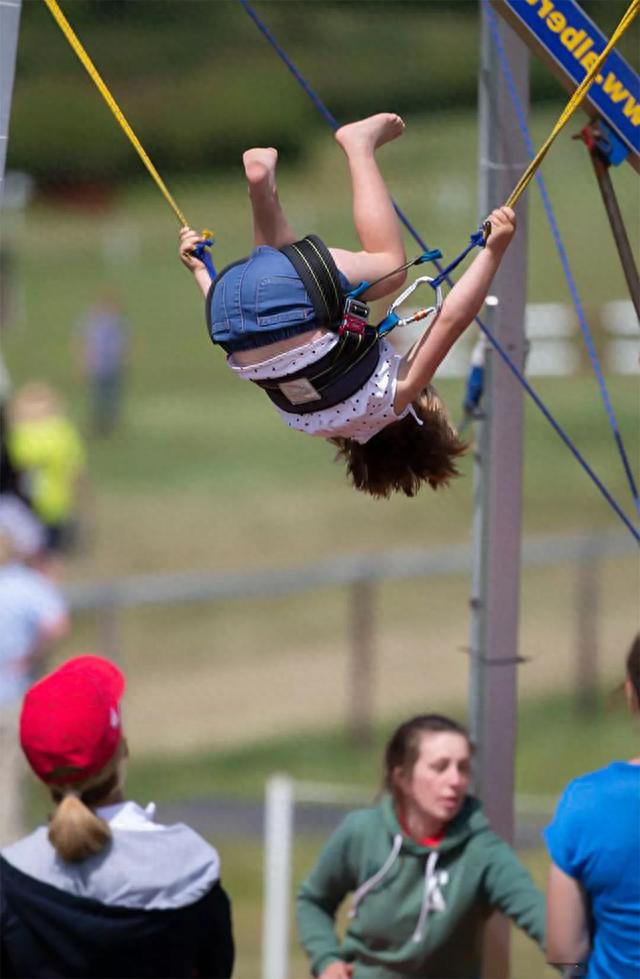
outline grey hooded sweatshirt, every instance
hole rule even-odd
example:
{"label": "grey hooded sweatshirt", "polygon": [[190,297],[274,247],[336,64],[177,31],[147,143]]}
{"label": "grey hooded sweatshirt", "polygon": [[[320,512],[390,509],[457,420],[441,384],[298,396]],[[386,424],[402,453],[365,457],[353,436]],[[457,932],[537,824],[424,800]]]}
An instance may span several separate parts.
{"label": "grey hooded sweatshirt", "polygon": [[58,856],[43,827],[2,851],[0,862],[0,941],[3,977],[93,977],[154,977],[226,979],[231,976],[234,954],[229,901],[219,882],[220,863],[216,850],[184,824],[166,826],[153,822],[151,805],[145,810],[131,802],[96,811],[109,822],[113,838],[101,852],[79,863],[67,863]]}

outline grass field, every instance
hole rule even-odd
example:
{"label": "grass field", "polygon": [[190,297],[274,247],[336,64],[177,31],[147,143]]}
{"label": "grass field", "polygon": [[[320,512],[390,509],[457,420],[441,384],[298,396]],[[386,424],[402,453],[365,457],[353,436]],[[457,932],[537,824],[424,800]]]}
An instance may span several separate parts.
{"label": "grass field", "polygon": [[[397,711],[384,722],[375,725],[371,744],[367,747],[354,745],[342,728],[328,725],[316,731],[259,738],[231,748],[218,745],[174,759],[166,755],[138,756],[134,748],[130,771],[130,784],[137,796],[167,802],[210,795],[253,798],[262,796],[266,779],[276,771],[288,772],[295,779],[340,784],[362,790],[363,797],[374,797],[381,783],[381,760],[384,746],[395,724],[407,715]],[[556,797],[568,780],[584,771],[601,767],[614,758],[631,757],[637,749],[638,726],[629,720],[620,695],[612,683],[602,689],[593,711],[583,712],[565,693],[526,698],[521,705],[518,727],[516,791],[523,796]],[[463,720],[464,708],[460,702],[446,700],[438,703],[439,708]]]}
{"label": "grass field", "polygon": [[[212,747],[223,749],[253,740],[321,730],[330,725],[346,727],[353,696],[349,675],[351,647],[348,607],[350,595],[333,588],[287,599],[230,601],[216,605],[193,604],[126,612],[118,622],[117,651],[128,676],[127,718],[130,735],[140,752],[178,756]],[[468,645],[468,578],[459,576],[381,585],[376,589],[373,659],[373,711],[382,720],[407,712],[463,700],[467,690],[468,660],[463,651]],[[578,580],[575,569],[567,565],[525,571],[522,578],[521,653],[529,660],[520,669],[520,697],[571,689],[580,670],[576,598]],[[602,680],[614,684],[619,676],[623,652],[637,624],[637,567],[633,557],[608,560],[601,566],[597,621],[598,669]],[[83,616],[62,653],[99,647],[101,636],[97,621]]]}

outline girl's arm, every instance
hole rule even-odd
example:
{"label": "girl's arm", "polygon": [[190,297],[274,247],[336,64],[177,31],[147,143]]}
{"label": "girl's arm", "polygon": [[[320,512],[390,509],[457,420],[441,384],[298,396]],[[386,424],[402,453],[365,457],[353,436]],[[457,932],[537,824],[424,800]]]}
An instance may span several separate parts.
{"label": "girl's arm", "polygon": [[490,214],[491,232],[485,246],[445,299],[440,314],[423,336],[405,357],[399,371],[393,410],[399,414],[420,395],[430,382],[438,367],[458,338],[473,321],[481,308],[504,253],[515,232],[515,214],[509,207],[501,207]]}
{"label": "girl's arm", "polygon": [[205,297],[207,296],[211,285],[211,279],[208,271],[204,263],[197,259],[193,253],[194,248],[205,239],[194,230],[184,226],[180,231],[179,255],[182,262],[189,271],[191,271],[200,289]]}
{"label": "girl's arm", "polygon": [[578,881],[561,870],[556,864],[552,863],[550,868],[547,889],[547,941],[546,952],[548,962],[553,965],[562,966],[586,963],[590,955],[589,915],[585,895]]}

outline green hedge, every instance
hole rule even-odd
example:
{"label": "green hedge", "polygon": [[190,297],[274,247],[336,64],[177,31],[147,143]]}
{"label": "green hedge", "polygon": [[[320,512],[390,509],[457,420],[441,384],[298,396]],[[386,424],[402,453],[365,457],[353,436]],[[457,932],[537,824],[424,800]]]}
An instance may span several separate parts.
{"label": "green hedge", "polygon": [[[242,149],[250,145],[277,144],[292,159],[303,152],[309,126],[323,125],[318,114],[235,0],[208,2],[181,0],[76,0],[64,6],[74,27],[152,159],[162,173],[200,171],[237,162]],[[351,119],[386,107],[401,112],[437,112],[476,103],[479,13],[475,0],[290,0],[286,3],[256,3],[258,11],[338,119]],[[30,172],[40,185],[87,181],[118,182],[139,171],[140,163],[45,6],[40,2],[24,4],[9,143],[8,166]],[[556,81],[536,65],[533,78],[534,99],[563,98]],[[614,21],[625,4],[609,0],[584,5],[605,29],[607,20]]]}
{"label": "green hedge", "polygon": [[[177,85],[168,78],[152,77],[118,97],[134,130],[153,162],[163,171],[179,172],[210,169],[238,162],[240,151],[248,145],[279,145],[292,159],[303,149],[301,136],[310,110],[303,98],[280,76],[251,92],[237,70],[231,69],[225,75],[225,84],[213,99],[200,78],[189,77]],[[114,118],[88,82],[81,78],[74,82],[60,78],[43,89],[39,80],[32,79],[16,88],[10,137],[9,166],[29,171],[41,185],[70,181],[123,180],[140,172],[140,161]]]}

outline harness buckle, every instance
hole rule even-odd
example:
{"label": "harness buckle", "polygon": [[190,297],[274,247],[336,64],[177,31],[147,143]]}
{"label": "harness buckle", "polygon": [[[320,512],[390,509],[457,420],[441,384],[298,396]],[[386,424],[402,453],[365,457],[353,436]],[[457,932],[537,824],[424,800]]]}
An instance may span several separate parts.
{"label": "harness buckle", "polygon": [[368,325],[369,307],[364,303],[357,299],[351,298],[347,298],[344,303],[342,320],[338,332],[340,336],[346,333],[352,333],[360,336],[364,335]]}

